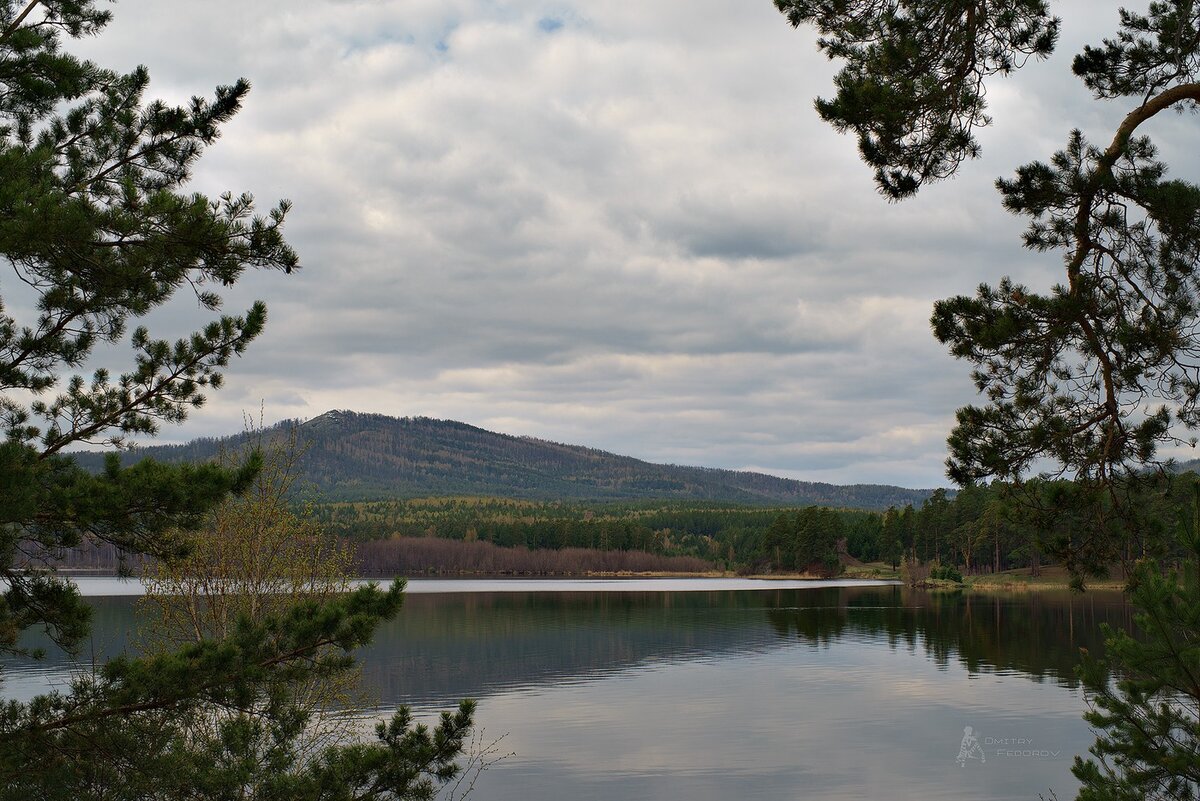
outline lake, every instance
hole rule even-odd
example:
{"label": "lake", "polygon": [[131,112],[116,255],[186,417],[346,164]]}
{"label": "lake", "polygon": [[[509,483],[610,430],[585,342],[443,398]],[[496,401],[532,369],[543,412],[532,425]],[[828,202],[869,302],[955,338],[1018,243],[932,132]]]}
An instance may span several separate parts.
{"label": "lake", "polygon": [[[1085,751],[1094,738],[1081,716],[1087,705],[1073,673],[1080,646],[1100,651],[1099,623],[1128,627],[1132,612],[1119,593],[935,594],[863,582],[756,582],[741,580],[413,582],[402,615],[385,626],[362,656],[365,683],[383,711],[404,703],[429,716],[467,696],[479,700],[477,719],[487,741],[503,736],[499,750],[515,754],[491,766],[478,780],[473,798],[503,801],[649,799],[1036,799],[1053,791],[1065,801],[1077,790],[1069,769],[1074,755]],[[95,605],[94,636],[80,657],[99,660],[128,646],[135,626],[133,584],[86,578],[79,582]],[[64,655],[53,653],[41,663],[5,660],[3,695],[23,698],[66,681],[72,665]],[[967,726],[977,748],[958,761]]]}

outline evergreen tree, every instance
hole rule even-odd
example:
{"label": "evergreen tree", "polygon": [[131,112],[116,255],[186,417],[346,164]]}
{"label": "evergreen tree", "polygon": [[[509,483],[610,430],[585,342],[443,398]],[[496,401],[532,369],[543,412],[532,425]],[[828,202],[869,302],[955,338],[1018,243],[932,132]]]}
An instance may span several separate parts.
{"label": "evergreen tree", "polygon": [[[63,41],[99,33],[111,16],[93,0],[0,1],[0,256],[37,300],[32,318],[19,322],[0,300],[0,514],[0,653],[17,652],[21,631],[39,626],[65,647],[76,646],[87,633],[88,609],[71,585],[50,573],[56,554],[87,539],[116,546],[125,554],[170,559],[186,547],[174,532],[195,529],[228,494],[248,488],[262,461],[255,456],[239,467],[167,466],[147,461],[123,470],[114,456],[98,476],[79,469],[63,451],[76,443],[120,445],[130,434],[154,435],[160,424],[180,422],[221,384],[222,370],[263,330],[267,308],[258,302],[241,315],[220,314],[201,330],[172,342],[132,324],[186,289],[204,309],[219,313],[222,300],[214,288],[234,284],[248,267],[293,272],[299,261],[281,234],[287,202],[257,216],[252,197],[228,194],[214,199],[182,191],[197,158],[238,110],[250,86],[241,80],[178,108],[143,99],[149,80],[144,67],[123,76],[63,51]],[[295,748],[307,711],[284,702],[292,685],[344,668],[353,650],[367,643],[377,623],[396,614],[403,596],[399,584],[385,592],[373,587],[236,622],[226,637],[193,643],[166,655],[115,660],[76,681],[69,691],[0,705],[0,798],[230,798],[246,785],[248,771],[276,778],[267,795],[279,798],[423,798],[452,775],[472,718],[469,703],[432,730],[415,725],[406,711],[379,727],[377,740],[305,755]],[[202,709],[263,710],[253,717],[233,715],[212,740],[190,738],[182,723]],[[132,366],[122,372],[96,367],[89,377],[72,375],[124,340],[133,348]]]}
{"label": "evergreen tree", "polygon": [[[1200,335],[1195,324],[1200,301],[1200,278],[1194,269],[1200,253],[1200,186],[1168,178],[1154,146],[1137,129],[1164,110],[1193,108],[1200,97],[1200,12],[1192,0],[1151,3],[1148,14],[1121,11],[1118,35],[1076,56],[1072,68],[1100,100],[1124,99],[1132,106],[1107,145],[1091,145],[1079,130],[1068,134],[1066,146],[1048,161],[1022,166],[1013,178],[996,182],[1006,208],[1031,219],[1023,243],[1036,252],[1058,251],[1066,264],[1062,282],[1043,295],[1005,279],[996,286],[982,286],[975,297],[954,297],[935,305],[933,331],[958,356],[969,361],[986,405],[961,409],[951,441],[950,476],[964,484],[988,478],[1019,480],[1045,460],[1057,463],[1065,474],[1110,495],[1126,492],[1144,465],[1154,464],[1159,444],[1176,442],[1171,425],[1194,428],[1200,423],[1200,381],[1190,366],[1200,353]],[[1043,0],[1005,0],[983,6],[971,0],[939,0],[929,3],[805,0],[776,0],[793,24],[812,22],[822,31],[821,47],[832,57],[845,60],[835,100],[817,102],[821,113],[841,128],[858,132],[865,159],[879,170],[880,189],[893,198],[950,174],[963,159],[980,155],[971,131],[988,122],[982,106],[985,79],[1020,66],[1024,58],[1049,54],[1060,26]],[[1128,505],[1115,504],[1109,513],[1129,513]]]}
{"label": "evergreen tree", "polygon": [[783,569],[785,550],[790,548],[794,537],[795,527],[793,516],[781,511],[776,517],[760,541],[761,545],[758,551],[758,561],[767,564],[773,569]]}
{"label": "evergreen tree", "polygon": [[810,565],[814,565],[824,575],[837,575],[843,570],[838,551],[838,543],[844,538],[845,528],[841,515],[832,510],[822,509],[818,513],[811,542]]}
{"label": "evergreen tree", "polygon": [[901,514],[895,507],[891,507],[884,513],[881,523],[880,535],[881,539],[881,558],[890,564],[893,570],[898,569],[900,563],[905,556],[902,531]]}
{"label": "evergreen tree", "polygon": [[861,514],[852,516],[846,525],[847,553],[865,562],[888,561],[887,551],[883,538],[882,515],[874,514]]}
{"label": "evergreen tree", "polygon": [[947,541],[951,527],[950,523],[951,507],[945,488],[939,488],[922,504],[920,534],[922,538],[922,558],[926,561],[941,562],[948,545]]}
{"label": "evergreen tree", "polygon": [[808,506],[796,513],[792,547],[791,568],[798,571],[806,571],[814,560],[819,534],[820,514],[816,506]]}
{"label": "evergreen tree", "polygon": [[61,452],[71,443],[120,443],[128,433],[153,434],[161,422],[178,422],[204,401],[204,390],[220,386],[222,368],[262,331],[267,309],[258,302],[244,315],[223,315],[192,336],[173,342],[154,338],[140,325],[127,336],[135,354],[132,369],[116,375],[106,369],[62,379],[93,356],[98,345],[122,342],[130,322],[168,301],[181,286],[194,287],[200,304],[216,311],[222,299],[208,287],[232,284],[250,266],[292,271],[298,261],[279,231],[288,205],[283,202],[265,218],[255,217],[249,196],[214,199],[178,192],[197,157],[238,109],[249,86],[244,82],[219,88],[213,101],[198,99],[180,109],[141,100],[149,79],[144,68],[122,76],[61,52],[61,38],[96,34],[110,19],[91,2],[0,3],[0,232],[0,252],[16,278],[37,292],[36,317],[21,324],[0,304],[0,416],[6,440],[0,451],[0,483],[6,491],[0,510],[0,575],[10,587],[0,608],[0,631],[46,624],[66,644],[78,639],[86,613],[67,587],[20,570],[18,558],[33,546],[43,553],[75,545],[85,535],[153,556],[168,556],[174,548],[167,531],[195,526],[228,491],[244,487],[254,468],[232,472],[209,467],[170,469],[149,464],[121,471],[113,461],[98,478],[82,473]]}
{"label": "evergreen tree", "polygon": [[1076,757],[1073,771],[1082,783],[1079,801],[1194,801],[1200,797],[1200,641],[1195,634],[1200,630],[1200,487],[1192,486],[1194,506],[1180,528],[1186,551],[1178,569],[1164,573],[1155,561],[1140,562],[1131,581],[1132,599],[1139,609],[1135,619],[1142,634],[1138,639],[1106,626],[1106,659],[1085,659],[1081,673],[1091,692],[1087,720],[1099,734],[1088,758]]}
{"label": "evergreen tree", "polygon": [[820,33],[819,47],[832,59],[842,59],[846,64],[836,78],[837,96],[816,101],[817,112],[840,131],[854,131],[863,160],[874,169],[876,183],[885,195],[896,200],[916,193],[923,184],[952,176],[963,161],[981,154],[974,130],[987,125],[985,81],[993,75],[1008,73],[1032,57],[1049,56],[1057,40],[1058,20],[1049,16],[1045,0],[1002,0],[984,5],[974,0],[935,0],[931,2],[897,2],[893,0],[774,0],[792,25],[812,24]]}
{"label": "evergreen tree", "polygon": [[[996,182],[1006,208],[1029,219],[1023,243],[1034,252],[1059,252],[1065,269],[1060,281],[1042,293],[1009,280],[937,303],[931,320],[936,337],[973,366],[972,376],[986,403],[960,409],[950,440],[949,475],[962,486],[992,478],[1020,484],[1048,464],[1061,482],[1037,482],[1026,495],[1044,532],[1050,514],[1068,523],[1051,544],[1079,580],[1146,553],[1164,550],[1161,506],[1153,500],[1160,449],[1200,426],[1200,186],[1168,176],[1142,126],[1166,110],[1194,110],[1200,102],[1200,7],[1192,0],[1153,0],[1145,13],[1120,9],[1117,34],[1075,56],[1072,67],[1099,101],[1120,100],[1128,111],[1107,143],[1093,144],[1077,129],[1047,162],[1035,162]],[[981,154],[973,130],[986,124],[984,83],[1052,51],[1060,25],[1045,0],[893,2],[889,0],[774,0],[793,25],[812,23],[821,31],[820,47],[832,58],[845,60],[835,99],[817,101],[819,113],[841,130],[852,130],[883,194],[902,199],[929,182],[953,175],[963,160]],[[1077,763],[1082,798],[1196,799],[1200,741],[1195,643],[1200,639],[1200,583],[1175,576],[1165,578],[1148,562],[1137,568],[1132,585],[1150,643],[1114,638],[1112,659],[1125,676],[1116,686],[1094,682],[1092,722],[1101,733],[1093,752],[1101,762]],[[1038,542],[1030,542],[1031,565],[1040,559]]]}

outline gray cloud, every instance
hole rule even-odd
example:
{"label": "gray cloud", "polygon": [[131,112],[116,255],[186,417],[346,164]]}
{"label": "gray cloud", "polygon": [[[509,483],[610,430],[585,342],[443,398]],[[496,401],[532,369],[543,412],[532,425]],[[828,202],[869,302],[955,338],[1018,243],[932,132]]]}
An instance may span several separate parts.
{"label": "gray cloud", "polygon": [[[1058,257],[1029,255],[1018,248],[1022,222],[1000,210],[992,180],[1031,158],[1047,158],[1075,124],[1109,137],[1120,103],[1098,109],[1066,66],[1080,43],[1107,34],[1113,25],[1080,0],[1062,5],[1067,35],[1061,54],[989,89],[997,125],[982,136],[988,157],[908,203],[889,206],[876,195],[851,139],[829,130],[810,109],[813,96],[830,93],[833,68],[815,50],[811,33],[792,30],[767,1],[671,0],[644,5],[624,2],[430,0],[287,3],[220,0],[200,6],[121,0],[111,30],[79,46],[103,65],[151,67],[152,94],[179,101],[245,75],[255,86],[246,108],[199,164],[194,183],[199,191],[250,190],[265,204],[286,196],[296,203],[287,227],[306,268],[297,276],[252,274],[227,294],[230,310],[264,297],[272,310],[267,332],[229,372],[226,387],[184,426],[164,433],[171,441],[238,429],[242,411],[265,407],[266,417],[311,416],[333,407],[454,418],[503,431],[579,443],[655,460],[767,471],[812,480],[938,485],[954,408],[974,398],[966,368],[946,355],[928,334],[932,301],[1011,274],[1041,288],[1058,279]],[[166,334],[183,334],[205,318],[185,297],[151,319]]]}

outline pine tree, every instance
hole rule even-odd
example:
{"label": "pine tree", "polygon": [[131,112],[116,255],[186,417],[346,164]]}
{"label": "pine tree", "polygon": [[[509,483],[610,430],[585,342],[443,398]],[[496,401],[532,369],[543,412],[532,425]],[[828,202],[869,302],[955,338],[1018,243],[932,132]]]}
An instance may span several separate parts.
{"label": "pine tree", "polygon": [[[1013,178],[996,181],[1005,209],[1029,218],[1023,244],[1036,253],[1059,252],[1064,269],[1058,282],[1042,293],[1007,279],[937,303],[931,320],[935,336],[970,365],[984,404],[960,409],[950,440],[949,476],[963,486],[993,478],[1031,487],[1025,497],[1043,528],[1051,517],[1070,521],[1070,532],[1049,542],[1080,582],[1115,562],[1170,550],[1160,506],[1152,500],[1161,445],[1176,444],[1200,423],[1200,185],[1168,177],[1154,144],[1138,132],[1147,121],[1168,110],[1195,110],[1200,100],[1200,10],[1194,0],[1153,0],[1145,13],[1120,9],[1117,36],[1082,50],[1071,66],[1099,101],[1124,101],[1127,113],[1107,143],[1093,144],[1077,129],[1048,161],[1020,166]],[[987,124],[985,83],[1053,51],[1060,26],[1045,0],[893,2],[886,0],[774,0],[793,25],[812,24],[821,31],[820,48],[843,63],[834,100],[817,100],[818,112],[841,131],[852,131],[882,193],[893,201],[909,196],[927,184],[953,175],[964,160],[981,155],[974,130]],[[1101,762],[1080,762],[1081,798],[1196,799],[1200,741],[1195,643],[1200,639],[1200,583],[1178,576],[1164,577],[1152,561],[1138,565],[1131,587],[1151,642],[1113,639],[1113,666],[1127,675],[1117,685],[1094,681],[1092,722],[1101,732],[1093,752]],[[1027,482],[1049,464],[1045,477],[1068,480]]]}
{"label": "pine tree", "polygon": [[[248,266],[293,271],[299,263],[280,233],[287,205],[283,202],[265,217],[254,217],[252,198],[228,195],[216,200],[180,191],[196,159],[238,109],[249,87],[243,80],[218,90],[211,102],[198,98],[180,109],[141,99],[149,81],[144,68],[123,76],[61,52],[61,39],[97,34],[111,17],[89,1],[0,3],[0,241],[0,252],[16,278],[37,293],[36,317],[21,324],[0,304],[0,420],[6,440],[0,451],[0,480],[7,501],[0,508],[0,575],[10,587],[0,610],[0,632],[45,624],[67,645],[78,638],[86,613],[66,586],[22,570],[23,555],[73,547],[84,535],[152,556],[168,556],[174,548],[167,531],[192,527],[230,491],[243,487],[255,468],[231,472],[208,467],[171,469],[148,464],[121,471],[113,461],[99,477],[84,474],[62,452],[76,443],[120,444],[129,433],[153,434],[161,422],[179,422],[221,383],[221,370],[262,331],[267,309],[258,302],[243,315],[222,315],[197,333],[174,342],[153,338],[143,325],[127,331],[131,322],[167,302],[182,285],[193,288],[202,307],[218,310],[222,299],[209,287],[233,284]],[[119,375],[100,367],[88,378],[63,374],[80,368],[102,346],[127,339],[135,354],[132,367]]]}
{"label": "pine tree", "polygon": [[1088,758],[1076,757],[1073,771],[1082,784],[1079,801],[1194,801],[1200,797],[1200,638],[1196,637],[1200,629],[1200,486],[1192,485],[1193,507],[1180,524],[1180,539],[1184,544],[1184,557],[1175,569],[1164,573],[1155,561],[1140,562],[1131,580],[1131,596],[1139,611],[1135,619],[1141,634],[1137,639],[1125,632],[1106,627],[1106,658],[1086,658],[1080,672],[1089,689],[1090,711],[1085,717],[1099,734]]}
{"label": "pine tree", "polygon": [[[76,646],[87,633],[88,609],[71,585],[52,573],[55,555],[87,539],[116,546],[126,555],[170,559],[186,546],[174,532],[196,529],[230,493],[246,490],[262,463],[254,456],[238,467],[167,466],[148,461],[126,469],[112,456],[99,476],[84,472],[64,452],[80,443],[119,445],[132,434],[153,435],[162,423],[177,423],[221,385],[223,369],[263,330],[267,308],[258,302],[241,315],[221,314],[218,287],[234,284],[249,267],[293,273],[299,260],[281,234],[288,202],[258,216],[249,195],[204,196],[183,191],[194,163],[240,107],[250,86],[241,80],[178,108],[144,98],[149,79],[144,67],[122,75],[64,52],[65,41],[102,32],[111,15],[93,0],[0,1],[0,256],[37,300],[33,317],[19,322],[0,300],[0,429],[0,653],[17,652],[21,631],[38,626],[64,647]],[[238,621],[227,637],[192,643],[168,654],[113,660],[63,692],[0,705],[0,799],[203,798],[232,796],[255,770],[267,775],[266,798],[426,798],[455,773],[473,709],[467,702],[433,729],[415,725],[405,710],[378,728],[376,741],[328,749],[312,758],[294,747],[307,721],[306,710],[288,702],[290,685],[345,668],[352,651],[368,642],[376,626],[400,610],[402,586],[383,591],[373,587]],[[154,338],[138,320],[170,300],[182,289],[216,317],[200,330],[176,341]],[[201,742],[186,735],[185,721],[206,709],[263,709],[254,717],[231,715],[215,737]],[[71,375],[123,340],[133,349],[132,365],[122,372],[98,367],[89,376]]]}

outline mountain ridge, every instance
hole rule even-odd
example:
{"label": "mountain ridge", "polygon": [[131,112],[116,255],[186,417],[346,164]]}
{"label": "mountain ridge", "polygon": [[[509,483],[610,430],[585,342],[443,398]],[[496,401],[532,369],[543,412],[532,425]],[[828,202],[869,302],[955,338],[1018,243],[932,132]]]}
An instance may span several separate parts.
{"label": "mountain ridge", "polygon": [[[327,501],[466,495],[545,501],[703,500],[760,506],[787,505],[879,509],[924,501],[933,491],[874,484],[841,485],[799,481],[751,471],[654,463],[589,447],[494,432],[466,423],[425,417],[400,417],[333,409],[308,421],[286,420],[262,430],[265,438],[281,437],[294,425],[305,452],[299,460],[300,479]],[[167,462],[206,461],[245,444],[246,434],[196,440],[182,445],[162,445],[136,448],[122,455],[125,464],[148,457]],[[72,455],[87,469],[98,470],[103,460],[102,454],[79,452]]]}

